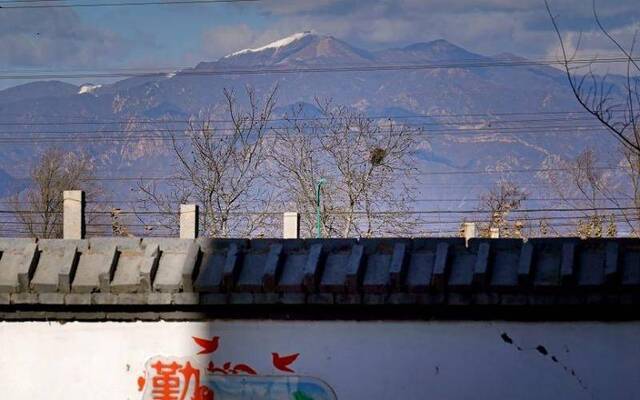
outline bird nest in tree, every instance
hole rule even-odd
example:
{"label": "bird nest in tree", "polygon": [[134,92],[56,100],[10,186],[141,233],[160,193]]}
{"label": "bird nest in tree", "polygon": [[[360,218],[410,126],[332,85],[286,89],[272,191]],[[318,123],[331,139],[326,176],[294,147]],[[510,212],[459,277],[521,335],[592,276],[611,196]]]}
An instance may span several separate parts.
{"label": "bird nest in tree", "polygon": [[374,166],[378,166],[382,164],[383,163],[387,153],[385,149],[378,147],[374,148],[370,151],[370,163]]}

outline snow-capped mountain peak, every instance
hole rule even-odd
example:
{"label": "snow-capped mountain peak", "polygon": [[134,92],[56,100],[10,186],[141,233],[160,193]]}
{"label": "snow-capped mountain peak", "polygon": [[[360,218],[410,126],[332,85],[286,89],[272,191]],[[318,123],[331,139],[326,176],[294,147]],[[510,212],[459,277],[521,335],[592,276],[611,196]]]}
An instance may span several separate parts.
{"label": "snow-capped mountain peak", "polygon": [[228,55],[215,62],[197,64],[196,69],[228,67],[267,66],[284,66],[288,65],[303,66],[315,65],[354,64],[366,63],[372,60],[372,55],[364,50],[358,49],[332,36],[319,34],[309,31],[296,33],[261,47],[241,50]]}
{"label": "snow-capped mountain peak", "polygon": [[299,33],[295,33],[291,35],[268,44],[257,48],[250,48],[237,51],[226,56],[224,58],[250,53],[254,53],[262,51],[269,49],[275,49],[279,48],[284,47],[307,36],[312,34],[311,30]]}

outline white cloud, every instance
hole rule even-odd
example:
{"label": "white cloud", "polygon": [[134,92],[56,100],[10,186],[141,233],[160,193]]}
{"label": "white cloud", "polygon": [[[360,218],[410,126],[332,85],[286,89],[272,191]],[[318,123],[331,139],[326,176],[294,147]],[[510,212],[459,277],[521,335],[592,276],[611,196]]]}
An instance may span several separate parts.
{"label": "white cloud", "polygon": [[[583,32],[569,31],[563,32],[563,40],[568,56],[586,60],[597,58],[624,58],[624,54],[620,52],[613,42],[609,39],[599,30],[594,29],[589,31]],[[609,34],[613,36],[625,49],[630,49],[635,35],[640,31],[640,22],[609,30]],[[610,73],[625,75],[627,66],[626,62],[620,62],[618,63],[595,63],[592,65],[584,65],[582,69],[585,73],[589,67],[596,72],[602,74]],[[547,58],[560,60],[563,56],[559,42],[555,41],[547,50]],[[634,54],[637,56],[637,49],[638,45],[636,43],[636,50]],[[575,48],[579,43],[579,48]]]}
{"label": "white cloud", "polygon": [[[354,44],[370,48],[405,45],[416,42],[443,38],[474,51],[489,54],[510,52],[526,56],[542,56],[556,43],[547,13],[542,0],[374,0],[367,1],[349,0],[297,0],[294,7],[286,7],[275,0],[263,2],[264,13],[275,17],[274,25],[290,33],[304,28],[334,35]],[[582,0],[550,0],[553,11],[567,21],[569,31],[591,29],[592,17],[591,2]],[[635,0],[618,1],[614,3],[601,0],[598,4],[599,14],[616,28],[623,28],[629,25],[630,15],[640,19],[640,14]]]}
{"label": "white cloud", "polygon": [[78,67],[93,66],[100,62],[122,55],[126,52],[126,45],[120,36],[113,32],[94,28],[85,24],[72,9],[48,9],[46,10],[12,10],[0,13],[0,64],[5,66],[36,67],[69,66]]}
{"label": "white cloud", "polygon": [[243,48],[248,47],[254,43],[257,37],[257,33],[252,28],[245,24],[232,25],[216,27],[212,29],[205,31],[202,36],[203,48],[205,55],[212,57],[220,57]]}

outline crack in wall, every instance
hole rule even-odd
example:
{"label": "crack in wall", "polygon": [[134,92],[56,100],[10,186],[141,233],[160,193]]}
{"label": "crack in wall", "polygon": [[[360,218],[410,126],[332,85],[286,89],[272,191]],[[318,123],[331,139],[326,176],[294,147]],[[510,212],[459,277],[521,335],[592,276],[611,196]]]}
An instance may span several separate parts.
{"label": "crack in wall", "polygon": [[[511,346],[515,346],[518,351],[534,351],[546,358],[550,358],[552,362],[557,364],[563,368],[564,372],[570,375],[579,385],[582,389],[589,392],[589,390],[587,386],[574,369],[570,367],[563,362],[555,355],[550,353],[546,347],[540,344],[535,347],[526,348],[518,345],[508,333],[503,332],[499,335],[503,342]],[[568,346],[564,345],[565,354],[570,352]]]}

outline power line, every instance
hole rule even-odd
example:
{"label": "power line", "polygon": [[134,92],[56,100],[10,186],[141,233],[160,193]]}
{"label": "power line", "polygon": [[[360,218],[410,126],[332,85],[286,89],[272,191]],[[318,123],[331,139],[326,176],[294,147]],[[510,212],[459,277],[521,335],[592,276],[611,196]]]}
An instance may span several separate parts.
{"label": "power line", "polygon": [[[538,124],[523,126],[465,126],[472,123],[446,123],[442,124],[434,123],[417,123],[401,124],[397,126],[399,130],[401,127],[412,128],[416,131],[427,126],[454,125],[462,125],[461,127],[453,129],[452,128],[423,130],[427,133],[449,132],[484,131],[490,132],[497,131],[511,132],[512,131],[535,131],[541,129],[573,129],[600,128],[599,124],[590,122],[583,119],[577,119],[573,121],[580,121],[588,122],[587,125],[569,124],[571,121],[561,121],[568,124],[546,124],[549,121],[538,120],[544,124]],[[67,130],[47,131],[36,131],[31,134],[46,135],[65,134],[65,135],[90,133],[88,134],[119,133],[185,133],[202,134],[202,130],[198,129],[190,130],[186,128],[181,129],[173,128],[157,128],[153,129],[116,129],[94,130],[90,131],[86,130],[74,131]],[[218,127],[209,129],[215,134],[219,132],[231,132],[226,135],[232,135],[236,133],[237,129],[233,127]],[[273,125],[267,125],[264,130],[277,132],[280,129],[285,129],[287,126]],[[12,135],[30,133],[23,131],[4,131],[0,130],[0,134],[7,135]],[[380,134],[386,133],[381,131]]]}
{"label": "power line", "polygon": [[[126,119],[115,121],[111,120],[101,121],[90,121],[82,122],[74,121],[56,122],[52,121],[44,122],[0,122],[0,126],[79,126],[140,124],[145,125],[154,124],[159,125],[201,123],[232,123],[233,121],[229,119],[218,119],[213,118],[209,119],[156,120],[146,119],[147,120]],[[549,118],[537,119],[498,119],[494,118],[490,120],[483,119],[476,121],[465,120],[461,121],[427,122],[421,122],[416,125],[425,126],[458,125],[466,125],[487,123],[494,124],[515,124],[545,122],[560,122],[585,121],[586,117],[590,118],[592,114],[574,112],[566,114],[582,114],[582,117]],[[400,120],[424,118],[455,118],[464,117],[464,115],[431,115],[427,114],[415,115],[400,115],[386,114],[384,115],[365,115],[366,118],[373,120]],[[313,117],[287,117],[269,118],[264,122],[281,122],[314,121],[330,120],[336,118],[328,117],[315,116]],[[485,117],[494,117],[494,115],[486,114]]]}
{"label": "power line", "polygon": [[[513,169],[491,170],[470,170],[448,171],[418,171],[413,174],[419,176],[457,175],[473,175],[496,174],[525,173],[554,172],[569,172],[574,170],[570,168],[530,168],[526,169]],[[96,177],[83,179],[83,181],[177,181],[184,180],[184,178],[175,176],[173,177],[140,176],[136,177],[119,177]],[[629,168],[608,166],[594,166],[592,170],[613,171],[617,170],[624,171]],[[29,180],[32,178],[26,177],[18,177],[14,180]]]}
{"label": "power line", "polygon": [[[555,60],[527,60],[493,61],[488,60],[475,62],[456,62],[420,64],[383,64],[361,65],[302,67],[293,68],[289,67],[268,67],[237,69],[228,68],[212,69],[190,69],[179,71],[177,75],[198,76],[256,75],[267,74],[317,73],[338,72],[364,72],[445,69],[470,68],[517,67],[564,65],[563,61]],[[13,74],[7,75],[0,75],[0,79],[46,79],[115,78],[138,77],[155,77],[167,74],[159,74],[155,71],[135,73],[131,72],[112,70],[113,72],[106,72],[84,73]],[[609,58],[575,59],[571,63],[583,65],[623,63],[630,61],[625,57],[613,57]],[[640,58],[635,60],[640,62]]]}
{"label": "power line", "polygon": [[[569,226],[576,227],[578,222],[586,220],[590,218],[589,216],[571,216],[569,217],[559,217],[555,218],[539,217],[532,218],[528,217],[517,218],[508,221],[509,223],[520,222],[526,222],[530,224],[537,222],[544,222],[548,227]],[[462,223],[467,222],[479,224],[489,224],[496,221],[492,221],[489,219],[459,219],[455,220],[448,220],[444,221],[440,220],[418,220],[414,221],[416,225],[425,226],[425,225],[438,226],[445,226],[449,225],[459,227]],[[632,217],[626,218],[621,215],[615,215],[613,221],[615,223],[639,222],[640,219]],[[609,222],[608,214],[602,222],[607,223]],[[530,228],[531,224],[529,227],[523,227],[526,228]]]}
{"label": "power line", "polygon": [[[44,135],[40,136],[32,135],[28,137],[21,136],[11,137],[0,137],[0,143],[11,144],[26,144],[69,143],[81,143],[89,145],[97,142],[104,143],[116,143],[147,139],[155,141],[187,141],[193,139],[183,131],[179,131],[180,135],[165,135],[160,132],[156,135],[144,134],[124,136],[127,132],[121,130],[119,134],[101,135],[76,133],[70,132],[66,135]],[[405,130],[404,132],[427,138],[436,138],[444,136],[464,136],[471,135],[481,137],[489,137],[497,135],[513,136],[520,135],[578,135],[583,134],[603,135],[609,133],[603,128],[598,126],[589,127],[565,128],[530,129],[494,130],[478,129],[456,130],[440,130],[428,131],[421,129]],[[266,135],[274,135],[267,131]],[[233,135],[227,132],[226,136]],[[326,133],[319,136],[326,136]]]}
{"label": "power line", "polygon": [[[396,201],[387,200],[386,203],[408,203],[431,202],[476,202],[480,199],[468,197],[469,198],[456,197],[458,198],[423,198],[413,199],[409,201],[401,200],[394,200]],[[114,208],[121,208],[114,205],[122,204],[142,204],[146,202],[143,200],[90,200],[85,202],[88,204],[100,204],[110,206],[114,206]],[[579,197],[569,197],[565,198],[559,197],[535,197],[522,200],[524,202],[539,202],[543,201],[550,202],[573,201],[587,201],[587,199]],[[616,201],[630,201],[634,199],[630,197],[616,197],[607,198],[605,197],[597,198],[593,201],[601,201],[605,202]],[[0,200],[0,205],[19,205],[34,204],[27,201],[4,201]],[[175,201],[177,202],[170,202],[170,204],[178,205],[182,203]],[[263,203],[262,202],[253,202],[262,204]]]}
{"label": "power line", "polygon": [[[35,68],[11,69],[0,69],[0,74],[3,73],[9,74],[14,73],[19,73],[23,71],[30,72],[64,72],[68,73],[75,72],[137,72],[152,73],[159,76],[165,76],[188,70],[193,69],[193,65],[165,65],[163,66],[139,67],[121,67],[99,68],[69,68],[59,71],[57,69]],[[513,62],[513,57],[493,57],[477,56],[475,57],[463,57],[452,60],[434,60],[429,62],[450,62],[463,63],[483,61],[491,61],[496,62],[500,61]],[[364,62],[359,62],[348,64],[337,65],[340,66],[349,66],[353,67],[360,66],[368,66],[372,64],[371,60]],[[517,61],[531,61],[536,60],[540,62],[550,61],[557,62],[558,60],[554,58],[531,58]],[[597,59],[606,60],[614,58],[601,58],[596,54],[589,55],[585,54],[581,60],[590,60]],[[25,0],[29,2],[60,1],[67,1],[65,0]],[[261,67],[265,65],[257,64],[252,67]],[[5,1],[5,3],[10,3],[13,1]],[[4,0],[0,0],[1,5]]]}
{"label": "power line", "polygon": [[[555,221],[582,220],[590,218],[590,216],[563,216],[561,217],[523,217],[510,220],[508,222],[528,222],[543,221],[552,226],[562,225],[575,226],[575,223],[557,222]],[[455,220],[419,220],[413,221],[417,224],[424,225],[459,225],[464,222],[471,222],[481,224],[485,224],[493,222],[489,219],[473,219],[469,220],[461,219]],[[128,228],[143,228],[147,231],[154,230],[168,230],[175,229],[161,223],[127,223],[120,220],[121,226]],[[36,226],[49,226],[54,227],[63,225],[63,222],[51,222],[47,223],[38,221],[25,223],[18,221],[10,221],[0,220],[0,224],[4,226],[23,226],[27,225]],[[639,222],[640,218],[634,217],[626,217],[623,215],[613,215],[613,222]],[[86,223],[87,228],[112,228],[115,226],[111,223],[95,223]],[[603,218],[608,219],[609,215],[604,215]]]}
{"label": "power line", "polygon": [[[83,8],[106,7],[120,7],[139,6],[162,5],[186,5],[203,4],[226,3],[241,3],[258,2],[262,0],[178,0],[156,1],[113,2],[93,3],[71,3],[49,4],[55,1],[65,1],[63,0],[30,0],[24,1],[17,0],[13,1],[2,1],[0,5],[0,9],[6,10],[17,9],[33,9],[62,8]],[[37,3],[50,3],[48,4],[39,4],[25,5],[19,3]],[[1,5],[3,4],[13,4],[11,5]]]}
{"label": "power line", "polygon": [[[583,119],[576,119],[573,121],[582,121],[586,124],[571,124],[572,121],[560,121],[567,124],[546,124],[553,121],[538,120],[539,124],[515,126],[504,126],[504,124],[524,124],[520,121],[492,122],[487,125],[479,121],[475,124],[483,126],[470,126],[475,123],[456,122],[444,123],[402,123],[394,124],[395,132],[400,132],[432,134],[448,134],[472,131],[477,132],[511,132],[549,130],[565,130],[569,129],[584,130],[591,130],[600,126]],[[149,122],[140,127],[113,129],[89,129],[77,128],[61,130],[40,130],[40,128],[30,128],[19,130],[0,130],[0,135],[7,137],[14,135],[66,135],[115,134],[151,133],[156,134],[168,133],[191,134],[203,134],[205,130],[186,126],[181,128],[173,127],[144,127],[148,125],[166,125],[162,123],[153,123]],[[208,129],[213,135],[223,135],[228,136],[236,134],[237,130],[233,127],[216,127]],[[287,125],[267,125],[262,133],[271,133],[281,135],[287,134]],[[378,126],[379,131],[372,132],[373,135],[381,135],[388,132],[384,128],[392,128],[387,126]],[[56,126],[64,124],[40,124],[40,126]],[[315,135],[325,135],[320,132]],[[10,125],[22,125],[18,123]],[[314,126],[308,126],[309,130]],[[432,125],[436,128],[428,128]],[[25,127],[30,125],[24,123]]]}
{"label": "power line", "polygon": [[[422,117],[427,118],[440,118],[463,117],[485,117],[508,116],[525,116],[548,115],[559,115],[578,114],[590,117],[592,115],[583,110],[576,110],[572,111],[566,110],[560,110],[556,111],[540,111],[518,112],[496,112],[474,113],[449,113],[445,114],[439,113],[434,113],[418,114],[410,116],[418,118]],[[85,119],[88,117],[82,116],[71,116],[51,115],[47,118],[62,118]],[[118,123],[132,121],[129,119],[125,120],[105,120],[113,123]],[[211,122],[232,122],[228,119],[223,120],[212,119]],[[8,114],[6,113],[2,115],[24,116],[23,115],[14,113]],[[616,110],[612,110],[613,113],[617,112]],[[148,119],[140,121],[150,121]],[[318,117],[309,117],[313,119]],[[94,121],[96,123],[100,123],[102,122]],[[620,110],[620,112],[624,112],[624,110]],[[81,124],[85,122],[78,122]],[[29,124],[27,121],[25,124]]]}
{"label": "power line", "polygon": [[[91,181],[133,182],[142,181],[178,181],[184,179],[172,177],[99,177],[91,179]],[[439,183],[429,183],[428,188],[436,187],[448,189],[453,188],[469,189],[470,188],[488,189],[487,184],[465,183],[466,184],[448,183]],[[522,185],[522,189],[526,189],[543,188],[547,189],[551,186],[550,183],[529,183]],[[28,180],[31,178],[13,178],[19,180]]]}
{"label": "power line", "polygon": [[[569,172],[574,170],[570,168],[529,168],[525,169],[512,169],[490,170],[470,170],[448,171],[418,172],[417,175],[472,175],[495,174],[525,173],[554,172]],[[619,167],[602,166],[600,167],[592,167],[592,170],[601,170],[605,171],[618,170],[630,170],[629,168]]]}
{"label": "power line", "polygon": [[[348,211],[327,211],[328,214],[339,215],[345,215],[349,214],[358,215],[406,215],[453,214],[457,215],[462,214],[479,214],[492,212],[492,210],[482,209],[471,210],[468,209],[464,210],[398,210],[376,211],[368,213],[364,211],[346,212]],[[581,208],[544,208],[516,209],[508,211],[510,214],[517,213],[561,212],[578,212],[601,211],[638,211],[639,207],[583,207]],[[256,215],[280,215],[288,210],[280,211],[247,211],[231,212],[227,215],[237,216]],[[177,212],[155,211],[124,211],[119,211],[118,215],[175,215]],[[0,214],[42,214],[46,211],[27,210],[0,210]],[[97,215],[111,215],[112,211],[90,211],[86,214]],[[62,214],[62,211],[47,211],[50,214]]]}
{"label": "power line", "polygon": [[[77,140],[90,139],[119,141],[139,139],[176,140],[182,141],[187,140],[192,140],[192,136],[203,135],[201,131],[188,131],[176,129],[162,129],[136,130],[127,130],[80,131],[76,132],[71,131],[13,132],[0,132],[0,141],[8,143],[40,140],[44,141]],[[608,133],[600,126],[585,126],[573,125],[575,126],[520,127],[492,128],[428,129],[417,126],[413,126],[395,132],[396,134],[403,133],[423,137],[430,137],[464,135],[474,135],[478,136],[499,134],[506,135],[514,134],[521,135],[533,134],[537,135],[554,134]],[[267,132],[262,132],[262,136],[295,136],[306,132],[278,132],[276,128],[267,128]],[[211,136],[216,137],[230,137],[236,135],[236,132],[230,129],[217,129]],[[330,133],[315,133],[307,132],[306,134],[322,137],[328,137]],[[380,132],[371,136],[382,136],[387,132]]]}

